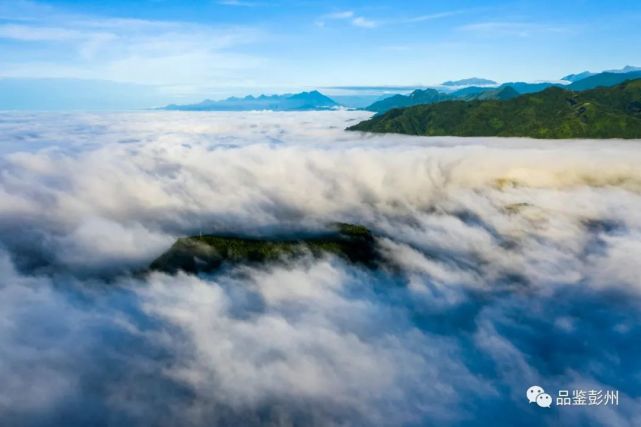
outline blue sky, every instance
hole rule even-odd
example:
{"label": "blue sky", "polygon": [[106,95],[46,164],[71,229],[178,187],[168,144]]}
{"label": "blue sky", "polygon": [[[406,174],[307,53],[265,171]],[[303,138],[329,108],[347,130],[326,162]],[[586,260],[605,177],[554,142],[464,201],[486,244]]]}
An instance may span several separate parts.
{"label": "blue sky", "polygon": [[96,79],[158,86],[166,96],[195,97],[265,92],[347,85],[430,85],[446,80],[477,76],[499,81],[556,79],[571,72],[617,68],[627,64],[641,65],[641,2],[622,0],[614,2],[584,0],[556,1],[398,1],[180,0],[44,1],[0,0],[0,77],[39,78]]}

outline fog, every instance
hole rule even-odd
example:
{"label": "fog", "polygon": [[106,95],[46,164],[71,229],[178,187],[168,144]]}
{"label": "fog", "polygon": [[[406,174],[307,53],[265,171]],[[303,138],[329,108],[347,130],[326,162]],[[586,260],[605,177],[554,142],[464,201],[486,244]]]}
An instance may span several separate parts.
{"label": "fog", "polygon": [[[345,127],[369,116],[365,113],[340,111],[299,113],[208,113],[152,112],[88,114],[4,113],[0,120],[0,424],[4,426],[155,425],[159,426],[266,425],[289,426],[458,425],[634,426],[641,414],[641,141],[548,141],[512,138],[424,138],[344,132]],[[181,236],[203,233],[236,232],[260,236],[322,229],[336,220],[369,226],[389,267],[371,270],[333,257],[299,259],[271,265],[240,266],[210,275],[139,273]],[[543,407],[528,404],[524,391],[536,383],[555,397],[558,389],[619,390],[619,406]]]}

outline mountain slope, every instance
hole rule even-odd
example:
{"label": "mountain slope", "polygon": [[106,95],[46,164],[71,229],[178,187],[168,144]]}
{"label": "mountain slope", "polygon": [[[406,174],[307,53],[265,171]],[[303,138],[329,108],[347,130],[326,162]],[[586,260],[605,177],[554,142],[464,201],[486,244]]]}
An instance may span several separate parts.
{"label": "mountain slope", "polygon": [[475,93],[467,94],[459,94],[457,97],[456,94],[451,94],[453,99],[469,101],[476,100],[506,100],[514,98],[520,96],[520,93],[516,91],[513,87],[509,86],[502,86],[498,88],[486,88],[482,90]]}
{"label": "mountain slope", "polygon": [[511,87],[521,94],[526,94],[539,92],[553,86],[563,87],[563,85],[546,82],[538,83],[516,82],[509,82],[501,85],[501,87]]}
{"label": "mountain slope", "polygon": [[628,80],[637,79],[641,78],[641,71],[632,71],[627,73],[615,72],[605,72],[593,75],[583,79],[576,81],[568,86],[567,87],[568,89],[577,91],[593,89],[599,87],[608,87],[616,85]]}
{"label": "mountain slope", "polygon": [[262,95],[257,97],[249,96],[242,98],[231,97],[224,100],[218,101],[206,100],[198,104],[178,105],[170,105],[162,108],[166,110],[191,111],[240,111],[261,110],[284,111],[300,111],[333,109],[341,106],[330,98],[317,91],[303,92],[297,94],[275,95],[268,96]]}
{"label": "mountain slope", "polygon": [[606,70],[600,73],[598,73],[587,71],[575,74],[570,74],[566,76],[562,77],[561,81],[562,80],[573,82],[576,82],[595,75],[603,73],[617,73],[619,74],[624,73],[628,73],[637,71],[641,71],[641,67],[627,65],[620,69]]}
{"label": "mountain slope", "polygon": [[423,104],[430,104],[440,102],[451,98],[447,95],[432,89],[426,89],[424,90],[415,90],[409,95],[395,95],[376,102],[367,107],[366,110],[380,113],[395,108],[400,108]]}
{"label": "mountain slope", "polygon": [[562,80],[571,82],[575,82],[597,74],[592,72],[586,71],[579,73],[566,75],[560,79]]}
{"label": "mountain slope", "polygon": [[434,89],[416,90],[409,95],[395,95],[374,103],[366,108],[366,110],[379,113],[383,113],[396,108],[404,108],[419,105],[433,104],[449,100],[459,99],[463,100],[490,99],[497,99],[501,100],[514,98],[520,94],[510,87],[490,88],[485,88],[472,86],[447,94],[443,93]]}
{"label": "mountain slope", "polygon": [[539,93],[524,95],[505,101],[449,101],[431,105],[424,105],[403,109],[396,109],[353,126],[349,130],[398,133],[431,136],[513,136],[543,138],[641,138],[641,80],[634,80],[609,88],[600,88],[582,92],[574,92],[555,87],[551,87]]}

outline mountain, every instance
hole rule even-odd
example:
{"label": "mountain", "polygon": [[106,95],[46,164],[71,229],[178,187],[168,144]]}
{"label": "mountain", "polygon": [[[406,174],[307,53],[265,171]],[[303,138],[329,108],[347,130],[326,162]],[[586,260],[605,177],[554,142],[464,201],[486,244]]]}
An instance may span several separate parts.
{"label": "mountain", "polygon": [[471,78],[453,81],[447,81],[442,83],[443,86],[469,86],[490,85],[497,85],[498,83],[492,80],[481,78],[472,77],[474,78]]}
{"label": "mountain", "polygon": [[520,96],[520,93],[515,90],[512,86],[502,86],[498,88],[483,88],[473,87],[476,89],[482,89],[478,91],[466,91],[463,89],[450,94],[453,99],[469,101],[476,100],[508,100]]}
{"label": "mountain", "polygon": [[[601,73],[596,73],[588,71],[585,71],[577,74],[572,74],[562,77],[562,80],[573,82],[575,82]],[[627,65],[620,69],[607,70],[602,73],[628,73],[637,71],[641,71],[641,67]]]}
{"label": "mountain", "polygon": [[606,72],[619,73],[627,73],[635,71],[641,71],[641,67],[627,65],[622,68],[617,70],[606,70]]}
{"label": "mountain", "polygon": [[624,74],[631,73],[637,71],[641,71],[641,67],[634,67],[631,65],[626,65],[626,66],[617,70],[607,70],[600,73],[595,73],[588,71],[583,71],[582,73],[574,74],[568,74],[567,76],[563,76],[561,79],[572,83],[577,82],[599,74],[609,73],[612,74]]}
{"label": "mountain", "polygon": [[451,99],[461,99],[471,97],[478,95],[483,92],[490,90],[486,87],[473,86],[469,86],[457,90],[448,94]]}
{"label": "mountain", "polygon": [[182,105],[171,104],[161,109],[167,110],[190,111],[245,111],[258,110],[291,111],[328,110],[337,108],[341,106],[330,98],[316,91],[293,94],[277,95],[262,95],[255,97],[251,95],[243,98],[232,97],[220,101],[206,100],[196,104]]}
{"label": "mountain", "polygon": [[641,79],[606,88],[599,88],[581,92],[575,92],[557,87],[551,87],[538,93],[524,95],[505,101],[492,100],[463,102],[459,101],[449,101],[431,105],[423,105],[393,110],[353,126],[349,130],[431,136],[507,136],[542,138],[641,138]]}
{"label": "mountain", "polygon": [[430,104],[450,99],[450,97],[446,94],[441,93],[434,89],[428,89],[420,90],[421,89],[413,91],[410,95],[395,95],[376,102],[367,107],[366,110],[380,113],[395,108],[400,108],[423,104]]}
{"label": "mountain", "polygon": [[641,67],[637,67],[630,65],[626,65],[626,66],[617,70],[605,70],[606,73],[630,73],[633,71],[641,71]]}
{"label": "mountain", "polygon": [[592,72],[586,71],[583,72],[575,74],[571,74],[564,76],[561,80],[572,82],[575,82],[597,74]]}
{"label": "mountain", "polygon": [[510,82],[500,85],[504,87],[508,86],[511,87],[521,94],[526,94],[539,92],[553,86],[558,86],[560,87],[564,85],[546,82],[537,83],[517,82]]}
{"label": "mountain", "polygon": [[179,238],[170,249],[151,263],[149,269],[174,273],[178,271],[197,272],[212,272],[225,265],[276,262],[299,256],[311,255],[317,257],[327,254],[333,254],[347,261],[373,267],[380,261],[373,234],[365,227],[358,225],[339,223],[327,231],[320,234],[293,237],[283,236],[273,238],[247,237],[224,235],[207,235]]}
{"label": "mountain", "polygon": [[578,91],[592,89],[599,87],[610,87],[621,83],[627,80],[631,80],[641,78],[641,70],[636,71],[625,72],[605,72],[593,75],[575,82],[567,86],[568,89]]}
{"label": "mountain", "polygon": [[343,106],[348,108],[359,109],[364,109],[368,106],[378,101],[386,98],[390,96],[389,94],[385,95],[377,94],[370,95],[372,94],[354,94],[352,95],[332,95],[331,97],[334,101]]}
{"label": "mountain", "polygon": [[409,95],[395,95],[377,102],[367,107],[366,110],[381,113],[397,108],[404,108],[417,105],[433,104],[449,100],[460,99],[465,101],[480,99],[510,99],[520,95],[517,91],[510,87],[486,88],[471,86],[448,94],[440,92],[434,89],[416,90]]}

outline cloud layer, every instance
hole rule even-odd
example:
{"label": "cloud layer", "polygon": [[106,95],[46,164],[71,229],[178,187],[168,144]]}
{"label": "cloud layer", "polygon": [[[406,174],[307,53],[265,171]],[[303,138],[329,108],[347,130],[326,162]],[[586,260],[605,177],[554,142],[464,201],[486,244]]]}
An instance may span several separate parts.
{"label": "cloud layer", "polygon": [[[365,116],[359,112],[272,113],[186,113],[151,112],[130,114],[5,114],[0,122],[0,245],[0,379],[0,425],[392,425],[515,425],[632,425],[641,414],[640,319],[641,181],[639,141],[538,141],[519,139],[414,138],[346,133],[341,129]],[[365,224],[377,233],[380,250],[398,268],[371,272],[335,259],[304,259],[284,265],[244,267],[209,276],[133,275],[183,235],[202,232],[242,231],[260,235],[319,228],[334,220]],[[619,407],[556,408],[547,412],[528,405],[524,390],[534,383],[547,389],[618,389],[621,397]]]}

